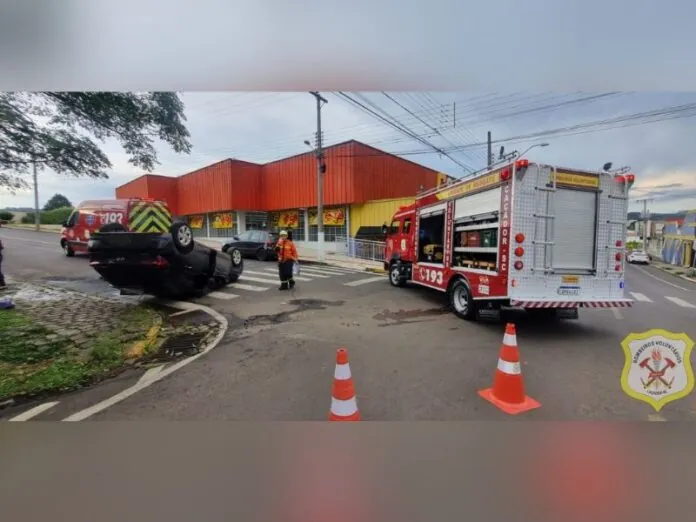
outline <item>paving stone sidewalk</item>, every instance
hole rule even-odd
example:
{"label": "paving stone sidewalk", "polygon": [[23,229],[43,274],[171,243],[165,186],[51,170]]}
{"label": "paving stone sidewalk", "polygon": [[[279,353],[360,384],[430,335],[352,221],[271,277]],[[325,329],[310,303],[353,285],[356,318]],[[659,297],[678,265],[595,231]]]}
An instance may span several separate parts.
{"label": "paving stone sidewalk", "polygon": [[[112,331],[117,325],[124,312],[138,304],[139,302],[88,295],[66,289],[21,282],[17,282],[0,291],[0,299],[7,297],[11,298],[15,305],[15,309],[29,316],[32,320],[50,330],[60,337],[69,337],[78,347],[98,335]],[[127,327],[124,336],[137,338],[141,333],[141,326],[134,325],[132,333]]]}

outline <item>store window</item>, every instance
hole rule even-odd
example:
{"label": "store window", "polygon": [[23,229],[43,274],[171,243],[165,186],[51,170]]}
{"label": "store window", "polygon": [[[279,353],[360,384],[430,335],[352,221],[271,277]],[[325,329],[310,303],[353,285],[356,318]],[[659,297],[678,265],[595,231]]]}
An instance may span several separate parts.
{"label": "store window", "polygon": [[212,213],[207,215],[209,232],[211,238],[219,238],[228,239],[238,234],[238,217],[236,212],[230,211]]}
{"label": "store window", "polygon": [[269,217],[268,213],[264,212],[245,212],[246,220],[246,230],[264,230],[268,228],[269,222]]}
{"label": "store window", "polygon": [[[345,209],[341,207],[342,208],[329,208],[325,210],[324,233],[324,238],[325,242],[336,242],[338,236],[344,238],[347,236],[347,220],[345,216]],[[311,224],[314,219],[310,219],[309,236],[309,241],[318,241],[318,226],[314,225],[313,227]],[[327,224],[327,221],[337,223],[335,224]]]}

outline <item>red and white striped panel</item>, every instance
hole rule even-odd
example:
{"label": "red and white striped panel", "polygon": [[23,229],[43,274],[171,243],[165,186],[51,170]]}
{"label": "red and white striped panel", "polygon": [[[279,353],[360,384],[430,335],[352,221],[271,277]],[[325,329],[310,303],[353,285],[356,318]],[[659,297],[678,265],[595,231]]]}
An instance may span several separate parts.
{"label": "red and white striped panel", "polygon": [[526,308],[602,308],[625,307],[631,307],[633,302],[630,300],[594,301],[527,301],[511,300],[511,305],[514,306]]}

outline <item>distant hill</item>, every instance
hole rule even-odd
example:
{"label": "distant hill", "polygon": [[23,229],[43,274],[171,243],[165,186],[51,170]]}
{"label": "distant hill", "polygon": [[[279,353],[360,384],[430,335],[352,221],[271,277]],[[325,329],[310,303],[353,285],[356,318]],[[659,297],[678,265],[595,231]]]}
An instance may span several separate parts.
{"label": "distant hill", "polygon": [[5,208],[0,210],[4,210],[12,212],[33,212],[34,210],[33,208],[27,207],[7,207]]}
{"label": "distant hill", "polygon": [[[650,219],[654,221],[660,221],[669,220],[680,219],[684,217],[686,213],[685,211],[673,213],[650,213]],[[637,220],[641,218],[641,212],[628,212],[628,220]]]}

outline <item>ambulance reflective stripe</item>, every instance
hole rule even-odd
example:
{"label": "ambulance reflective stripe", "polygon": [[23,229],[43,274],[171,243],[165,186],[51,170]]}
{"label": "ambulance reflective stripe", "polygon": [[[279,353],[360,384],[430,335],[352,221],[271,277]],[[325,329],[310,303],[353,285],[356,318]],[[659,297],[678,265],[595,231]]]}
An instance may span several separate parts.
{"label": "ambulance reflective stripe", "polygon": [[135,232],[145,233],[150,232],[167,232],[172,224],[172,219],[169,210],[162,204],[158,202],[137,202],[131,208],[129,214],[129,219],[130,229]]}

